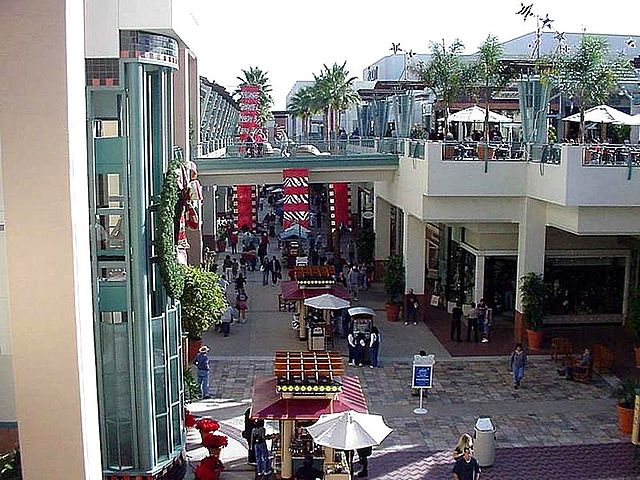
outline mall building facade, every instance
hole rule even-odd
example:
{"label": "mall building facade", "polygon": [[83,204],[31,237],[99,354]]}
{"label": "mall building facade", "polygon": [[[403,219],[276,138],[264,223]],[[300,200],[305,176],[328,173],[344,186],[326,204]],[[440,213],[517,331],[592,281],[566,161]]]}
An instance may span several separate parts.
{"label": "mall building facade", "polygon": [[483,299],[498,312],[515,313],[514,337],[522,339],[522,319],[518,280],[528,272],[542,273],[551,290],[546,307],[548,315],[545,321],[550,324],[622,323],[626,314],[630,292],[638,286],[640,237],[640,170],[621,167],[590,166],[583,163],[584,147],[562,144],[559,163],[489,161],[486,173],[483,161],[454,161],[446,159],[442,142],[426,142],[424,150],[414,154],[408,140],[398,140],[407,143],[406,148],[399,149],[413,154],[400,156],[399,168],[392,182],[375,182],[376,260],[382,262],[389,254],[399,254],[405,257],[407,288],[412,288],[429,303],[435,294],[443,307],[455,302],[466,304]]}
{"label": "mall building facade", "polygon": [[189,159],[191,148],[199,143],[200,93],[197,58],[198,27],[186,3],[172,0],[139,0],[119,3],[96,0],[9,0],[0,9],[1,44],[0,87],[0,160],[2,164],[3,218],[1,235],[0,364],[0,436],[6,449],[19,438],[24,478],[172,478],[186,468],[182,457],[184,445],[180,304],[167,296],[161,284],[155,248],[155,222],[164,173],[175,154]]}

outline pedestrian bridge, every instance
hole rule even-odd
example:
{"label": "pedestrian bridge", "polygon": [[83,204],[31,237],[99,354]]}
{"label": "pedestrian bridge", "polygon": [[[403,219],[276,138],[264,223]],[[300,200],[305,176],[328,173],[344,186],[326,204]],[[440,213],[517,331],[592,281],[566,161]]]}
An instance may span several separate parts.
{"label": "pedestrian bridge", "polygon": [[309,156],[248,158],[241,156],[227,156],[219,158],[197,158],[198,176],[202,185],[209,185],[228,186],[242,184],[278,184],[282,182],[282,170],[292,168],[304,168],[309,170],[309,183],[359,182],[392,181],[399,166],[399,158],[397,154],[387,153],[346,153],[327,156]]}

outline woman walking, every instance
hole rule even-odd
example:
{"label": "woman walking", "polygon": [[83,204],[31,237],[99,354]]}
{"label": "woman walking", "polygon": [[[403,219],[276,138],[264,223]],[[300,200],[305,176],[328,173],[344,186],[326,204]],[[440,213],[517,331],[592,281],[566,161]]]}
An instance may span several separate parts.
{"label": "woman walking", "polygon": [[248,296],[244,288],[241,288],[238,293],[236,297],[236,307],[239,313],[239,319],[240,323],[246,323],[246,313],[248,309],[247,304]]}
{"label": "woman walking", "polygon": [[527,355],[523,350],[522,343],[517,343],[515,348],[510,358],[510,368],[513,374],[514,382],[514,388],[518,389],[523,378],[527,361]]}

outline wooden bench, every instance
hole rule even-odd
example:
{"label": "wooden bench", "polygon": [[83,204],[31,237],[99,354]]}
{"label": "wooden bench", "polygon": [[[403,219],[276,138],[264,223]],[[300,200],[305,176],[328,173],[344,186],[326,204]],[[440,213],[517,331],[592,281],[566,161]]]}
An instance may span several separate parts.
{"label": "wooden bench", "polygon": [[557,361],[565,361],[566,357],[570,355],[572,351],[572,346],[570,342],[567,338],[563,337],[554,337],[551,341],[551,356],[552,360]]}
{"label": "wooden bench", "polygon": [[608,348],[602,344],[595,344],[593,348],[593,365],[595,369],[599,372],[606,371],[611,371],[614,361],[614,353]]}

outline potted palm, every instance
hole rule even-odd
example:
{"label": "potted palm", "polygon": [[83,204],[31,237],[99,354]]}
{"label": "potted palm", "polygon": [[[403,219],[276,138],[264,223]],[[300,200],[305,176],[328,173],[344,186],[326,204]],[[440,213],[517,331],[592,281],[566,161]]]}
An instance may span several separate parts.
{"label": "potted palm", "polygon": [[188,359],[191,363],[202,344],[202,334],[211,328],[215,324],[220,322],[221,316],[226,306],[226,300],[225,293],[220,283],[220,278],[216,273],[203,270],[198,267],[184,266],[185,280],[184,290],[181,300],[181,314],[182,328],[189,339]]}
{"label": "potted palm", "polygon": [[222,253],[226,251],[226,247],[227,239],[228,235],[226,230],[222,230],[218,235],[216,244],[218,252]]}
{"label": "potted palm", "polygon": [[629,302],[627,318],[626,317],[625,325],[633,335],[635,339],[635,343],[634,347],[635,353],[635,359],[636,367],[640,367],[640,292],[636,291],[631,296]]}
{"label": "potted palm", "polygon": [[402,256],[394,255],[388,257],[385,263],[384,285],[388,300],[384,303],[388,321],[397,321],[399,316],[401,302],[398,301],[398,297],[404,293],[405,287],[405,270]]}
{"label": "potted palm", "polygon": [[634,411],[634,407],[636,392],[638,385],[637,381],[631,379],[627,379],[620,383],[614,392],[617,399],[617,407],[618,427],[620,431],[625,434],[631,434],[632,430]]}
{"label": "potted palm", "polygon": [[543,340],[542,323],[544,316],[543,305],[544,299],[547,293],[547,287],[544,282],[542,274],[530,272],[520,278],[521,295],[523,314],[526,326],[527,342],[530,349],[534,350],[538,350],[542,349]]}

